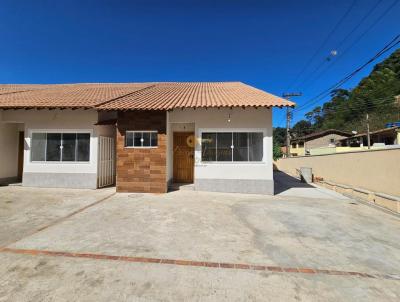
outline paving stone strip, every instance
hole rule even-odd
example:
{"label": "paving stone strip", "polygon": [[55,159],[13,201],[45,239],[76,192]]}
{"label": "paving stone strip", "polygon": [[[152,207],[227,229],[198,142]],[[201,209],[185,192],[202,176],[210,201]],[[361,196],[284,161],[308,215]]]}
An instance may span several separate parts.
{"label": "paving stone strip", "polygon": [[323,269],[283,267],[233,263],[208,262],[200,261],[183,260],[152,258],[142,257],[122,256],[86,253],[78,253],[43,250],[19,249],[9,248],[5,247],[0,249],[1,253],[21,254],[37,256],[46,256],[93,259],[98,260],[105,260],[131,262],[142,263],[165,264],[173,265],[201,267],[227,269],[237,269],[261,271],[267,271],[275,273],[290,273],[313,274],[331,275],[342,276],[347,276],[363,278],[400,280],[400,275],[396,274],[370,274],[350,271],[328,270]]}

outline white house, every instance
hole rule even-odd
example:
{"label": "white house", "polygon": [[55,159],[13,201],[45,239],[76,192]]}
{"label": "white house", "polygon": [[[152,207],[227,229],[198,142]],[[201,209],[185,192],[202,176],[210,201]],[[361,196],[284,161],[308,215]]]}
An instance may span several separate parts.
{"label": "white house", "polygon": [[272,107],[295,106],[291,102],[239,82],[219,83],[135,83],[113,84],[25,85],[0,85],[0,183],[22,181],[22,186],[84,188],[95,188],[115,184],[119,192],[166,192],[170,183],[194,183],[195,190],[273,194],[272,153]]}

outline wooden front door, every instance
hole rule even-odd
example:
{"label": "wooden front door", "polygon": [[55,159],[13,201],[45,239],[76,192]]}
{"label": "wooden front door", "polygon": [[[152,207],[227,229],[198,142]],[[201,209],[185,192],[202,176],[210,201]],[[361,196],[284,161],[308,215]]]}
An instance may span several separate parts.
{"label": "wooden front door", "polygon": [[173,178],[175,183],[192,183],[194,176],[194,152],[195,140],[194,133],[190,132],[174,132],[173,139]]}
{"label": "wooden front door", "polygon": [[19,132],[18,149],[18,168],[17,175],[18,181],[21,181],[22,179],[23,170],[24,154],[24,132],[20,131],[22,132]]}

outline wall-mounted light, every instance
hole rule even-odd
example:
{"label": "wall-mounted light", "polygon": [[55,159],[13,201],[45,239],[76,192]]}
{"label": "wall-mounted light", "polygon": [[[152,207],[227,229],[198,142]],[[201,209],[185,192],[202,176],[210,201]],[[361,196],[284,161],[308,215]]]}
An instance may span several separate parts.
{"label": "wall-mounted light", "polygon": [[231,121],[231,115],[229,113],[228,118],[228,123],[232,122]]}

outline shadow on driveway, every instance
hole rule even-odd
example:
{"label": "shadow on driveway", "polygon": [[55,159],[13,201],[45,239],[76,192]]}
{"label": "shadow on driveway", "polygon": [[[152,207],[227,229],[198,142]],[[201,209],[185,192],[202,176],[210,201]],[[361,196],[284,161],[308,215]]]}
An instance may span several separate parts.
{"label": "shadow on driveway", "polygon": [[283,172],[279,171],[274,171],[274,191],[275,195],[283,192],[293,188],[316,188],[313,186],[302,182],[298,179]]}

